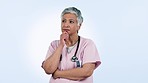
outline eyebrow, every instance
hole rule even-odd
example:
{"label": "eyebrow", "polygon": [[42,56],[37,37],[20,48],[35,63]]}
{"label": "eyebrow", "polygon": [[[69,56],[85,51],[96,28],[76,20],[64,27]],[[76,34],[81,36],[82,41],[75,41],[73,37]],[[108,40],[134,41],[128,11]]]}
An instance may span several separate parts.
{"label": "eyebrow", "polygon": [[[75,21],[75,19],[69,19],[68,20],[72,21]],[[67,20],[67,19],[63,18],[61,19],[63,20]]]}
{"label": "eyebrow", "polygon": [[74,19],[69,19],[70,21],[72,21],[70,20],[75,21]]}

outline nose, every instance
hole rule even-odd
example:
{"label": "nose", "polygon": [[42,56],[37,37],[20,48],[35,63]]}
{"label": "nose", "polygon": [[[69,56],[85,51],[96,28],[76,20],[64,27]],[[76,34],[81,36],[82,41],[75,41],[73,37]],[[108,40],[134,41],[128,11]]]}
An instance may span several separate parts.
{"label": "nose", "polygon": [[69,23],[68,22],[64,22],[66,23],[63,23],[64,28],[65,27],[69,27]]}

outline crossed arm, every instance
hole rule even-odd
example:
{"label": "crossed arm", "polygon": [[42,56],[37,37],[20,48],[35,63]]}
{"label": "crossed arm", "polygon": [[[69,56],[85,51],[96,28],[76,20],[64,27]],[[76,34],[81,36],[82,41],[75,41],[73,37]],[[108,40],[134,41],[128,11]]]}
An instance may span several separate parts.
{"label": "crossed arm", "polygon": [[42,68],[44,69],[47,74],[52,74],[53,78],[56,78],[54,79],[59,78],[63,78],[73,80],[82,80],[86,78],[91,76],[92,75],[95,68],[95,64],[93,63],[88,63],[84,64],[81,68],[75,68],[73,69],[60,71],[59,69],[54,69],[58,67],[54,67],[54,68],[50,66],[47,67],[47,69],[45,65],[49,63],[42,62],[44,63],[42,63]]}
{"label": "crossed arm", "polygon": [[55,78],[63,78],[73,80],[82,80],[92,75],[95,68],[95,64],[91,63],[87,63],[85,64],[84,64],[82,68],[76,68],[68,70],[61,71],[57,69],[57,70],[52,74],[53,78],[57,79]]}

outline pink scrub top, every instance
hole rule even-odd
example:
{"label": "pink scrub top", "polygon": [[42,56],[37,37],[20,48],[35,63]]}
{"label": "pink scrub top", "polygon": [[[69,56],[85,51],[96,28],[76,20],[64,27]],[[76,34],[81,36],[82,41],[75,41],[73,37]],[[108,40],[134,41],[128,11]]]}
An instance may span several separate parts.
{"label": "pink scrub top", "polygon": [[[95,63],[95,67],[97,68],[101,63],[99,55],[96,47],[93,41],[92,40],[81,37],[80,38],[80,42],[78,50],[76,55],[78,59],[78,60],[82,62],[82,65],[86,63]],[[77,42],[73,47],[72,49],[71,47],[71,52],[68,53],[67,51],[67,47],[66,44],[63,48],[62,55],[62,60],[61,60],[58,68],[60,69],[58,70],[67,70],[71,69],[76,68],[76,62],[72,62],[71,59],[73,57],[77,47]],[[55,78],[51,77],[50,82],[51,83],[93,83],[93,75],[91,75],[91,76],[87,78],[84,80],[80,81],[76,81],[62,78],[53,79]],[[51,43],[48,50],[46,57],[46,59],[51,55],[52,55],[58,46],[60,42],[59,40],[56,40],[52,42]]]}

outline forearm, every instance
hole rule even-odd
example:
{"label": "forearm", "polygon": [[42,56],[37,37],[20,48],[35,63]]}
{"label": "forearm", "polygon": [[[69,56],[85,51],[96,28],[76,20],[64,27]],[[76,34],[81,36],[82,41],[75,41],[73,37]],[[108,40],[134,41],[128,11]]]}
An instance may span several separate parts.
{"label": "forearm", "polygon": [[52,55],[45,60],[43,64],[43,68],[47,74],[52,74],[57,68],[59,64],[60,58],[62,51],[63,47],[61,46],[59,46]]}
{"label": "forearm", "polygon": [[59,76],[58,77],[69,79],[74,80],[82,80],[88,77],[88,76],[85,71],[81,68],[76,68],[74,69],[62,71],[59,72]]}
{"label": "forearm", "polygon": [[57,70],[54,74],[53,76],[56,78],[60,77],[58,78],[64,78],[74,80],[82,80],[92,75],[93,71],[95,67],[95,65],[93,64],[88,64],[86,65],[85,65],[81,68],[76,68],[68,70],[61,71]]}

